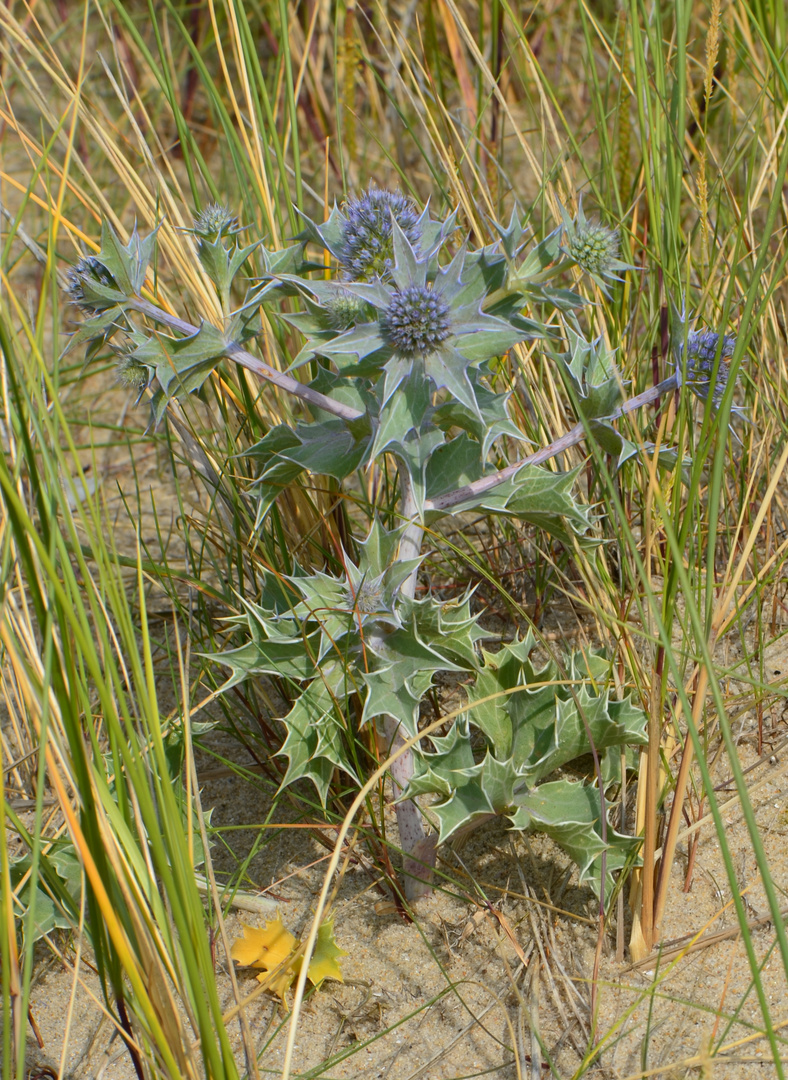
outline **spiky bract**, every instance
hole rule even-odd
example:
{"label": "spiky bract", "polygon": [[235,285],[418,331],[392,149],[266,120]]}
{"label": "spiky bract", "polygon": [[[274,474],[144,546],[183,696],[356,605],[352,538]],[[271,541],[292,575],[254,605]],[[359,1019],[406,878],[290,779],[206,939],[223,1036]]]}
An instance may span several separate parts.
{"label": "spiky bract", "polygon": [[565,208],[561,207],[563,222],[563,238],[562,249],[565,255],[591,277],[605,294],[609,295],[609,283],[622,280],[620,273],[635,268],[619,259],[621,243],[619,229],[612,229],[597,221],[589,220],[584,213],[581,199],[576,217],[572,219]]}

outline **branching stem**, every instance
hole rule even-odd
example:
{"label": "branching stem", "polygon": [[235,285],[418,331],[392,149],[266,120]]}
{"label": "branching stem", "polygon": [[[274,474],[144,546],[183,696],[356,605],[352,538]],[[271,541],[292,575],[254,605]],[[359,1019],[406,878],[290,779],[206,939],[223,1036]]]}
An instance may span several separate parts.
{"label": "branching stem", "polygon": [[[489,491],[512,477],[524,466],[541,464],[579,443],[587,436],[587,426],[580,422],[558,439],[540,450],[519,460],[491,475],[425,502],[424,511],[446,511],[479,494]],[[313,406],[349,421],[361,419],[364,414],[325,395],[270,366],[234,342],[228,342],[227,356],[254,373]],[[679,376],[675,374],[623,403],[608,416],[598,419],[610,421],[627,414],[655,401],[679,386]],[[127,301],[127,306],[152,319],[187,336],[198,333],[199,328],[140,298],[133,298]],[[401,551],[408,545],[417,556],[421,543],[421,534],[417,539],[415,530],[412,537],[406,544],[407,533],[403,539]],[[414,556],[401,554],[402,558]],[[413,544],[417,541],[418,547],[414,549]]]}
{"label": "branching stem", "polygon": [[[227,356],[237,363],[296,397],[315,407],[322,409],[342,419],[350,421],[361,419],[364,414],[329,397],[300,382],[291,376],[279,371],[253,355],[236,342],[227,342]],[[142,298],[131,298],[125,305],[159,323],[188,336],[198,333],[200,328],[167,312]]]}
{"label": "branching stem", "polygon": [[[491,490],[512,477],[521,469],[528,465],[538,465],[554,457],[580,442],[586,437],[587,427],[583,422],[579,422],[561,437],[542,449],[517,461],[493,474],[430,500],[426,500],[424,505],[425,511],[448,510],[473,497]],[[600,421],[608,421],[616,419],[655,401],[678,387],[678,376],[674,374],[653,387],[630,399],[619,406],[608,416],[599,418]]]}

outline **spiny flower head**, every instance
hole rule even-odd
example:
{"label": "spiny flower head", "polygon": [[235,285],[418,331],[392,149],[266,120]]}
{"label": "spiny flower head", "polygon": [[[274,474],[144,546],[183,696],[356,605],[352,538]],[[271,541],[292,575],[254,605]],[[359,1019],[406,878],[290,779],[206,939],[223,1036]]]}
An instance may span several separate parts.
{"label": "spiny flower head", "polygon": [[599,223],[588,221],[583,229],[577,229],[567,240],[567,252],[574,262],[590,274],[603,274],[608,272],[612,260],[619,258],[620,238],[617,230],[612,230]]}
{"label": "spiny flower head", "polygon": [[79,306],[84,313],[92,315],[115,306],[122,297],[106,295],[106,289],[119,293],[118,287],[111,272],[95,256],[84,256],[69,270],[67,276],[68,284],[66,290],[71,302]]}
{"label": "spiny flower head", "polygon": [[[719,406],[727,384],[729,372],[729,361],[735,349],[736,339],[734,335],[724,335],[708,330],[693,331],[688,332],[687,346],[686,382],[701,400],[707,400],[711,388],[712,402],[715,408]],[[711,382],[718,353],[720,358],[714,383]]]}
{"label": "spiny flower head", "polygon": [[419,216],[412,200],[398,192],[370,188],[357,199],[348,200],[344,208],[345,220],[337,257],[347,280],[362,281],[389,275],[393,264],[392,218],[415,247],[419,239]]}
{"label": "spiny flower head", "polygon": [[200,212],[194,220],[192,231],[197,238],[199,244],[203,240],[214,242],[221,238],[234,235],[240,231],[237,217],[228,208],[217,203],[213,203]]}
{"label": "spiny flower head", "polygon": [[373,578],[363,578],[354,592],[352,583],[348,585],[346,592],[348,606],[363,615],[369,615],[379,613],[386,608],[387,602],[384,577],[381,575]]}
{"label": "spiny flower head", "polygon": [[141,392],[151,383],[151,370],[131,353],[119,350],[116,371],[118,381],[127,388]]}
{"label": "spiny flower head", "polygon": [[612,229],[599,222],[590,220],[586,217],[580,199],[576,218],[572,219],[565,208],[561,207],[563,222],[563,242],[562,249],[565,255],[589,275],[606,295],[609,295],[608,286],[609,282],[622,280],[619,273],[634,268],[620,260],[620,235],[618,229]]}
{"label": "spiny flower head", "polygon": [[[386,374],[380,408],[384,408],[404,381],[418,373],[439,391],[444,389],[482,421],[474,382],[468,371],[530,336],[532,324],[518,323],[486,313],[482,306],[488,295],[489,285],[479,261],[468,258],[464,245],[445,268],[437,265],[431,254],[417,250],[395,220],[392,224],[393,259],[389,281],[378,277],[370,282],[344,283],[344,290],[368,304],[371,318],[328,341],[311,339],[302,354],[335,358],[347,375],[357,370],[369,375],[379,371]],[[310,284],[311,291],[317,296],[316,283]],[[348,358],[357,356],[357,366]]]}
{"label": "spiny flower head", "polygon": [[433,352],[451,333],[450,307],[443,295],[424,285],[414,284],[395,291],[381,321],[384,335],[395,350],[404,355],[422,355]]}
{"label": "spiny flower head", "polygon": [[360,299],[347,293],[343,290],[337,289],[336,294],[326,301],[325,306],[326,319],[330,328],[339,332],[345,331],[359,322],[366,321],[369,311],[368,306]]}

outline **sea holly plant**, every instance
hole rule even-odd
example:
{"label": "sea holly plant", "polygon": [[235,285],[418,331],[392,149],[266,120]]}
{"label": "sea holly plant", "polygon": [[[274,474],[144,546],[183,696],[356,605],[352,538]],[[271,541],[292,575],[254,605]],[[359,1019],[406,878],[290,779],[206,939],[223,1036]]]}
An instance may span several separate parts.
{"label": "sea holly plant", "polygon": [[[628,400],[611,351],[598,340],[586,341],[575,313],[585,303],[559,276],[579,266],[606,292],[629,267],[619,259],[619,234],[578,214],[538,243],[528,241],[519,213],[495,227],[497,242],[474,249],[458,232],[454,213],[438,221],[401,194],[372,189],[334,209],[324,224],[305,219],[302,235],[282,251],[243,241],[235,216],[215,205],[197,216],[193,230],[196,254],[218,293],[223,325],[191,324],[154,303],[148,269],[156,234],[123,242],[105,222],[100,251],[79,261],[70,274],[70,295],[86,316],[72,341],[115,348],[121,380],[151,398],[152,424],[161,424],[173,400],[198,392],[220,363],[231,360],[300,400],[304,409],[297,423],[275,425],[245,453],[255,474],[249,489],[260,528],[281,492],[305,474],[330,477],[351,494],[366,470],[386,464],[397,476],[398,504],[374,512],[341,554],[341,574],[292,566],[290,574],[268,574],[235,621],[243,644],[213,657],[231,673],[226,686],[259,676],[273,676],[290,703],[281,716],[285,785],[307,779],[324,804],[337,783],[359,786],[381,758],[399,754],[391,767],[406,897],[412,901],[429,890],[437,845],[497,816],[517,829],[546,831],[578,864],[581,879],[608,896],[612,873],[635,855],[638,842],[615,832],[608,820],[608,798],[620,778],[622,753],[645,742],[645,715],[636,704],[613,693],[610,663],[595,653],[575,654],[558,663],[536,663],[537,642],[530,634],[489,652],[471,593],[451,601],[418,587],[425,532],[443,518],[471,511],[516,518],[568,546],[598,543],[592,512],[574,494],[575,473],[545,469],[544,463],[584,439],[595,441],[620,467],[640,450],[620,436],[612,421],[682,386],[716,405],[730,338],[688,328],[674,308],[674,373],[656,387]],[[549,447],[528,454],[495,378],[500,359],[520,343],[543,338],[548,361],[558,364],[579,423]],[[443,736],[419,740],[422,705],[442,677],[453,673],[464,688],[462,712]],[[289,372],[275,370],[251,351],[262,326],[261,313],[302,335]],[[548,307],[563,320],[565,353],[534,313]],[[586,780],[566,775],[566,769],[590,753],[598,764]]]}

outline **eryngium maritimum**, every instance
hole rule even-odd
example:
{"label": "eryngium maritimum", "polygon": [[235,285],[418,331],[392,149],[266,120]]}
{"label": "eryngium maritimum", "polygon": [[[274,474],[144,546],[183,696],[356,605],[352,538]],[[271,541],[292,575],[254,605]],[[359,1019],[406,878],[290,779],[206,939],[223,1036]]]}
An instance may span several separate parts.
{"label": "eryngium maritimum", "polygon": [[346,219],[338,259],[346,279],[357,281],[368,280],[376,276],[385,277],[390,273],[393,263],[392,217],[414,247],[419,240],[419,217],[413,201],[401,194],[372,188],[365,192],[360,198],[348,201],[344,208]]}
{"label": "eryngium maritimum", "polygon": [[421,355],[433,352],[451,333],[450,306],[442,296],[426,286],[411,285],[395,292],[381,322],[385,337],[394,349],[405,355]]}
{"label": "eryngium maritimum", "polygon": [[567,251],[574,262],[589,274],[603,276],[615,269],[614,264],[618,259],[620,248],[620,238],[617,230],[612,230],[596,222],[586,222],[584,228],[577,228],[573,235],[569,236],[567,242]]}
{"label": "eryngium maritimum", "polygon": [[326,319],[331,329],[341,332],[364,320],[367,308],[363,301],[338,289],[336,295],[325,303]]}
{"label": "eryngium maritimum", "polygon": [[[66,291],[72,303],[78,305],[85,314],[90,315],[109,309],[118,303],[118,298],[103,297],[100,291],[105,288],[117,291],[118,287],[110,271],[95,256],[84,256],[67,273],[68,284]],[[92,287],[99,286],[98,290]]]}
{"label": "eryngium maritimum", "polygon": [[561,207],[563,236],[562,249],[565,255],[589,275],[605,294],[609,295],[608,283],[624,280],[619,276],[622,272],[636,268],[624,262],[619,258],[620,248],[620,235],[618,229],[611,229],[599,222],[590,220],[586,216],[580,199],[576,216],[573,220],[565,208]]}
{"label": "eryngium maritimum", "polygon": [[139,391],[143,390],[151,383],[151,370],[131,354],[126,352],[119,352],[116,372],[119,383],[127,388]]}
{"label": "eryngium maritimum", "polygon": [[369,580],[363,579],[354,595],[352,587],[348,587],[347,594],[349,606],[363,615],[378,613],[386,607],[386,601],[383,578],[383,574]]}
{"label": "eryngium maritimum", "polygon": [[[729,370],[728,363],[734,351],[736,340],[735,335],[723,335],[709,330],[689,331],[687,339],[686,383],[701,400],[707,400],[711,388],[712,402],[715,408],[719,407],[728,379]],[[718,353],[720,358],[713,386],[711,382]]]}
{"label": "eryngium maritimum", "polygon": [[221,237],[232,235],[240,231],[237,217],[228,208],[217,203],[213,203],[197,215],[194,222],[192,231],[198,239],[203,239],[214,242]]}

